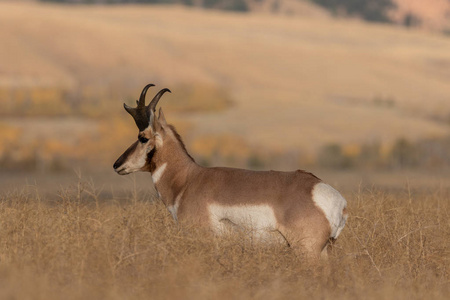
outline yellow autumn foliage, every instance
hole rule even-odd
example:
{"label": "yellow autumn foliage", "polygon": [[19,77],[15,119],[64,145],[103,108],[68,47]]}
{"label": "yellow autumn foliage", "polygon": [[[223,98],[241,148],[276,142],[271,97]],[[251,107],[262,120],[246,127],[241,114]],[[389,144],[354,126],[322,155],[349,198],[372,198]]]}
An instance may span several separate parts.
{"label": "yellow autumn foliage", "polygon": [[200,137],[196,139],[192,142],[192,151],[203,157],[210,157],[216,155],[223,157],[228,157],[232,156],[238,158],[247,158],[251,152],[251,149],[244,139],[233,135],[224,134],[222,135],[207,135]]}
{"label": "yellow autumn foliage", "polygon": [[13,144],[17,142],[20,136],[21,132],[21,130],[15,127],[0,122],[0,155],[2,155],[7,148],[11,146],[11,144]]}
{"label": "yellow autumn foliage", "polygon": [[343,154],[350,157],[357,157],[361,152],[361,145],[355,144],[350,144],[343,146]]}

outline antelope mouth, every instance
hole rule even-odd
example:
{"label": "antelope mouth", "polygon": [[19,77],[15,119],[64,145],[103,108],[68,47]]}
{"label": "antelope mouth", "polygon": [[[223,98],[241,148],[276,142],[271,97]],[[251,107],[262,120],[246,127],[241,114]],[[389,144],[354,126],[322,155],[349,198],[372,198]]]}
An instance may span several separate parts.
{"label": "antelope mouth", "polygon": [[118,173],[120,175],[126,175],[130,173],[130,172],[127,171],[126,168],[122,168],[124,167],[118,169],[114,169],[116,173]]}

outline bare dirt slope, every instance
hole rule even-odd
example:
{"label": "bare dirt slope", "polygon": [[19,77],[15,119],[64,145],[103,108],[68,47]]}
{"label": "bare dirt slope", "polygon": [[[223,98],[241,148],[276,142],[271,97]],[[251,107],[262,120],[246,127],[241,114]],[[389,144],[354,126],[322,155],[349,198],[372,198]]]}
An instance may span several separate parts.
{"label": "bare dirt slope", "polygon": [[[248,140],[250,144],[274,150],[282,150],[299,148],[311,150],[327,142],[358,143],[369,140],[390,141],[400,136],[411,138],[446,135],[449,131],[447,121],[450,111],[450,39],[436,35],[379,25],[371,25],[361,22],[308,17],[294,18],[256,14],[237,14],[162,6],[61,6],[33,3],[7,3],[0,3],[0,85],[5,86],[53,85],[76,89],[80,83],[102,86],[141,86],[148,82],[157,83],[159,87],[172,87],[179,83],[220,85],[230,90],[235,100],[235,106],[224,112],[183,116],[194,124],[190,132],[191,136],[232,133]],[[114,105],[120,110],[121,99],[114,99]],[[169,94],[163,101],[171,101]]]}

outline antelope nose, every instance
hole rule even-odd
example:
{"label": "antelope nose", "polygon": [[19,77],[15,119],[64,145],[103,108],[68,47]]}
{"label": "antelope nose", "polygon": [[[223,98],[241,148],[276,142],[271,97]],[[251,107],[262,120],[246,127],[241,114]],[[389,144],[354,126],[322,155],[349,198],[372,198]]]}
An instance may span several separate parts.
{"label": "antelope nose", "polygon": [[115,162],[113,166],[114,169],[116,170],[122,166],[124,162],[124,158],[123,155],[119,157]]}

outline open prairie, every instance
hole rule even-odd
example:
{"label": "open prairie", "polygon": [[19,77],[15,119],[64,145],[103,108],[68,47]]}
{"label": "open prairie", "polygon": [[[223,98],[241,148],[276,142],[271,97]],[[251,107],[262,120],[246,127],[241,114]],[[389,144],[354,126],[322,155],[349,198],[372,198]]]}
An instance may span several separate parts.
{"label": "open prairie", "polygon": [[[450,239],[449,206],[450,188],[448,180],[435,180],[419,186],[411,174],[411,186],[398,175],[396,188],[379,188],[382,184],[366,188],[351,181],[337,183],[347,199],[350,216],[345,229],[331,250],[328,263],[311,267],[284,245],[261,246],[244,235],[236,234],[219,238],[195,228],[177,226],[165,207],[154,198],[148,175],[136,179],[120,177],[123,183],[95,186],[97,180],[78,178],[74,175],[59,187],[59,191],[50,193],[42,179],[37,179],[40,183],[0,189],[0,297],[4,299],[247,299],[447,299],[450,289]],[[345,174],[326,174],[318,172],[331,182],[338,178],[345,178]]]}
{"label": "open prairie", "polygon": [[[0,240],[0,299],[413,299],[448,299],[450,288],[450,37],[441,34],[335,18],[312,11],[300,16],[284,16],[261,13],[239,14],[171,6],[110,5],[57,5],[48,3],[0,1]],[[328,262],[312,266],[284,245],[262,246],[239,232],[220,238],[198,228],[179,227],[157,198],[149,173],[118,176],[112,169],[113,162],[138,136],[135,124],[122,108],[123,101],[132,105],[145,84],[157,84],[148,95],[165,86],[173,90],[160,101],[169,123],[174,123],[192,156],[202,165],[223,165],[259,169],[307,169],[342,192],[348,202],[349,221],[329,253]]]}

